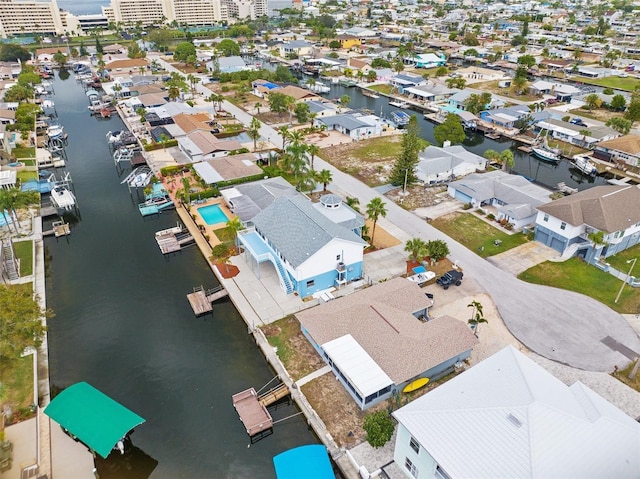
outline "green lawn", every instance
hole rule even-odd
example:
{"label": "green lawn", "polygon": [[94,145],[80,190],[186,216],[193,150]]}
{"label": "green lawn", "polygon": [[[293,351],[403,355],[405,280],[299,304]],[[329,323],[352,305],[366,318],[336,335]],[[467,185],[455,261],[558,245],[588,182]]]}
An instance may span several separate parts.
{"label": "green lawn", "polygon": [[[521,233],[517,233],[510,235],[500,230],[470,213],[455,213],[433,220],[431,224],[469,249],[482,257],[489,257],[503,252],[525,243],[529,240]],[[502,241],[498,247],[494,243],[495,240]]]}
{"label": "green lawn", "polygon": [[[626,262],[636,258],[640,258],[640,245],[636,245],[617,254],[609,257],[604,260],[608,263],[615,269],[627,273],[632,264]],[[634,266],[634,276],[640,276],[640,264]]]}
{"label": "green lawn", "polygon": [[22,241],[13,243],[14,249],[17,257],[20,258],[20,276],[26,276],[33,274],[33,241]]}
{"label": "green lawn", "polygon": [[621,78],[617,76],[610,76],[612,77],[598,78],[596,79],[580,78],[575,77],[571,79],[587,84],[590,84],[622,90],[629,91],[633,91],[640,83],[640,79],[637,79],[631,76],[626,78]]}
{"label": "green lawn", "polygon": [[32,354],[18,359],[8,360],[4,360],[0,362],[0,395],[3,404],[9,405],[14,412],[13,416],[9,419],[7,425],[26,419],[33,416],[30,407],[34,403],[33,358]]}
{"label": "green lawn", "polygon": [[390,94],[394,88],[392,85],[384,84],[382,85],[374,85],[367,87],[371,90],[385,94]]}
{"label": "green lawn", "polygon": [[563,262],[545,262],[529,269],[520,274],[519,278],[528,282],[546,285],[577,292],[593,298],[621,313],[636,314],[640,309],[640,292],[629,286],[625,287],[618,303],[613,303],[622,285],[621,280],[577,258],[573,258]]}
{"label": "green lawn", "polygon": [[17,159],[26,158],[34,158],[35,156],[35,148],[33,147],[19,147],[21,146],[12,149],[12,155],[14,155]]}
{"label": "green lawn", "polygon": [[37,179],[38,177],[38,172],[36,171],[18,171],[17,174],[17,178],[22,182],[29,181],[27,180],[33,179]]}

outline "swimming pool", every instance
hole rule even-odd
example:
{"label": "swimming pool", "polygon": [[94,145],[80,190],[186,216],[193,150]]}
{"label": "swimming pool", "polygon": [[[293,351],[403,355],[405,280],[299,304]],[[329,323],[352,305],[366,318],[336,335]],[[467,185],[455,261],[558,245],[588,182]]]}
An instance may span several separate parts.
{"label": "swimming pool", "polygon": [[219,204],[214,204],[202,207],[197,210],[201,217],[203,218],[207,225],[213,225],[221,223],[225,223],[229,220],[222,210]]}

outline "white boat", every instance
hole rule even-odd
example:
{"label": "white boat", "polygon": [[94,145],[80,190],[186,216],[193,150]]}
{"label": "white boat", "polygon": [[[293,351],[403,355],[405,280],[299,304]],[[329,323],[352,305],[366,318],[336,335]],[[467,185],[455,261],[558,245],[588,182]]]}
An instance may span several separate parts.
{"label": "white boat", "polygon": [[143,188],[147,186],[150,182],[153,176],[153,172],[151,170],[148,166],[140,166],[131,172],[121,183],[122,184],[128,183],[129,187],[139,188]]}
{"label": "white boat", "polygon": [[408,280],[416,283],[420,285],[436,277],[436,273],[432,271],[425,271],[427,272],[419,273],[407,277]]}
{"label": "white boat", "polygon": [[107,141],[110,143],[114,143],[120,140],[121,136],[122,138],[123,131],[108,131],[106,135]]}
{"label": "white boat", "polygon": [[381,97],[372,91],[365,89],[362,89],[362,94],[367,97],[377,99]]}
{"label": "white boat", "polygon": [[63,126],[58,124],[54,124],[47,127],[46,134],[48,138],[59,138],[63,136],[64,132],[64,128]]}
{"label": "white boat", "polygon": [[589,155],[578,154],[573,157],[574,163],[576,168],[578,169],[584,174],[588,176],[596,176],[598,172],[596,167],[591,161]]}
{"label": "white boat", "polygon": [[553,163],[558,162],[560,158],[559,157],[558,153],[552,150],[546,148],[542,146],[532,147],[532,153],[538,158],[543,161]]}
{"label": "white boat", "polygon": [[162,230],[156,232],[155,235],[157,237],[161,237],[169,235],[173,235],[180,234],[183,230],[183,229],[182,225],[178,224],[175,227],[169,228]]}
{"label": "white boat", "polygon": [[394,101],[389,101],[389,105],[392,106],[399,108],[405,109],[409,108],[409,103],[399,100],[392,100]]}
{"label": "white boat", "polygon": [[309,82],[305,84],[306,88],[314,92],[315,93],[326,93],[330,91],[330,87],[320,82]]}
{"label": "white boat", "polygon": [[51,192],[51,201],[56,208],[67,210],[71,210],[75,205],[75,197],[72,192],[63,186],[56,186]]}

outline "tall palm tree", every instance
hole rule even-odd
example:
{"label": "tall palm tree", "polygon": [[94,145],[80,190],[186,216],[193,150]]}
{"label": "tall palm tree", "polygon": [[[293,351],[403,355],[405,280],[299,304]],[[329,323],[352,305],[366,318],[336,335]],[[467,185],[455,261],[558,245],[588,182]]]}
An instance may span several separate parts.
{"label": "tall palm tree", "polygon": [[358,198],[354,197],[347,196],[345,200],[345,204],[351,208],[359,213],[360,213],[359,205],[359,201]]}
{"label": "tall palm tree", "polygon": [[226,228],[227,226],[231,232],[232,230],[234,242],[237,244],[237,240],[238,232],[244,229],[244,226],[242,222],[239,217],[235,216],[234,217],[228,220],[226,224]]}
{"label": "tall palm tree", "polygon": [[3,189],[0,188],[0,213],[4,218],[6,223],[11,224],[7,219],[7,212],[11,218],[12,218],[16,233],[19,234],[19,223],[17,214],[18,210],[25,209],[40,202],[40,197],[39,193],[34,191],[22,191],[16,187],[17,188]]}
{"label": "tall palm tree", "polygon": [[289,141],[290,135],[290,130],[288,126],[284,125],[276,129],[281,136],[282,138],[282,150],[285,151],[287,142]]}
{"label": "tall palm tree", "polygon": [[366,214],[369,219],[373,222],[373,226],[371,238],[371,243],[374,244],[375,233],[377,222],[380,217],[386,217],[387,212],[384,201],[379,197],[375,197],[367,204],[366,209]]}
{"label": "tall palm tree", "polygon": [[469,324],[473,325],[474,329],[474,334],[478,337],[478,325],[481,323],[488,323],[487,319],[483,315],[483,307],[481,303],[474,300],[467,307],[473,308],[472,311],[472,317],[468,321]]}
{"label": "tall palm tree", "polygon": [[314,162],[315,156],[319,154],[320,150],[320,147],[314,144],[309,144],[307,147],[307,151],[310,156],[310,167],[313,172],[314,170]]}
{"label": "tall palm tree", "polygon": [[258,150],[257,149],[257,141],[260,137],[260,133],[259,130],[261,126],[260,121],[254,117],[251,121],[247,133],[249,137],[253,140],[254,144],[254,151]]}
{"label": "tall palm tree", "polygon": [[323,184],[323,192],[327,192],[327,184],[331,182],[333,178],[332,177],[331,171],[327,169],[324,169],[316,173],[316,177],[317,181]]}

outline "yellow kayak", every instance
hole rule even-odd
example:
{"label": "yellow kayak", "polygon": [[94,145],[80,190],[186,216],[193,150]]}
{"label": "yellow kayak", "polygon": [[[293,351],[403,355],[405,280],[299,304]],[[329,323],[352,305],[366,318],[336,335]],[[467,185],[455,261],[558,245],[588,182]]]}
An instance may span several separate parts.
{"label": "yellow kayak", "polygon": [[403,393],[407,393],[412,392],[421,388],[425,386],[429,382],[429,378],[420,378],[418,379],[413,381],[403,388]]}

